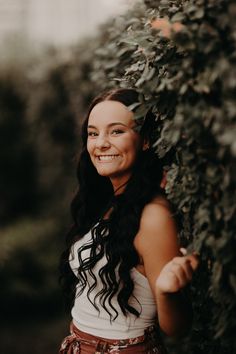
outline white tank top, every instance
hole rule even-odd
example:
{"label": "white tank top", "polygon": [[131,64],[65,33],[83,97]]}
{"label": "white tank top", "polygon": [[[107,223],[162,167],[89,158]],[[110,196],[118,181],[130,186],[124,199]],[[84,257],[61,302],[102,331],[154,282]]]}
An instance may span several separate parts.
{"label": "white tank top", "polygon": [[[145,329],[156,322],[156,304],[148,281],[146,277],[134,268],[131,268],[131,276],[134,282],[134,289],[133,293],[134,297],[130,297],[129,304],[141,312],[139,317],[129,313],[127,316],[123,315],[118,303],[116,295],[114,295],[111,302],[118,312],[118,317],[112,322],[109,315],[99,303],[98,299],[96,303],[98,305],[100,312],[96,310],[94,306],[90,302],[87,296],[88,288],[89,288],[87,284],[81,295],[77,296],[80,288],[78,284],[73,308],[71,312],[74,324],[82,331],[93,335],[110,339],[124,339],[131,338],[143,335]],[[70,266],[76,276],[79,265],[78,254],[78,249],[85,244],[91,243],[92,239],[90,230],[82,239],[77,241],[72,247],[70,257]],[[99,281],[98,273],[100,269],[106,262],[106,258],[105,256],[93,267],[93,272],[98,279],[96,288],[91,292],[90,297],[92,301],[93,301],[96,294],[102,289],[102,285]],[[84,250],[81,256],[84,259],[90,256],[90,250]],[[91,277],[87,274],[88,282],[91,281]],[[135,300],[138,299],[139,303]]]}

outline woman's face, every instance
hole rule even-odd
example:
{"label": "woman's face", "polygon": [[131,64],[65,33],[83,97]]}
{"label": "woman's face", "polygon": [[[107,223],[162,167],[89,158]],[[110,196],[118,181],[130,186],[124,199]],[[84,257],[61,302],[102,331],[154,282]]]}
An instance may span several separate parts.
{"label": "woman's face", "polygon": [[120,186],[128,180],[132,173],[132,170],[138,154],[142,148],[142,139],[138,132],[134,130],[135,126],[134,116],[133,113],[129,111],[127,107],[121,103],[116,101],[103,101],[94,106],[89,116],[88,123],[88,130],[87,149],[93,164],[99,174],[110,178],[114,189]]}

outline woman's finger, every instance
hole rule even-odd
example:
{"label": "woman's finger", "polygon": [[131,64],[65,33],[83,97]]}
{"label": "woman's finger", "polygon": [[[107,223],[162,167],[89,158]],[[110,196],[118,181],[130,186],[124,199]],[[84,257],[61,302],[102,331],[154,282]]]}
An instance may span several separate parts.
{"label": "woman's finger", "polygon": [[194,271],[196,270],[199,264],[199,258],[197,254],[193,254],[186,256],[187,258],[190,262],[191,266]]}
{"label": "woman's finger", "polygon": [[186,248],[181,247],[180,250],[180,251],[184,257],[190,261],[191,266],[194,271],[197,269],[199,262],[199,253],[198,253],[194,251],[192,252],[194,253],[188,254],[188,253]]}
{"label": "woman's finger", "polygon": [[181,247],[180,250],[181,254],[184,256],[188,255],[187,254],[187,252],[186,248]]}
{"label": "woman's finger", "polygon": [[192,276],[191,267],[189,263],[188,265],[186,264],[190,262],[189,261],[182,259],[181,259],[173,262],[172,269],[170,270],[174,273],[178,280],[179,281],[179,285],[181,288],[185,286],[187,282],[188,282],[191,280]]}

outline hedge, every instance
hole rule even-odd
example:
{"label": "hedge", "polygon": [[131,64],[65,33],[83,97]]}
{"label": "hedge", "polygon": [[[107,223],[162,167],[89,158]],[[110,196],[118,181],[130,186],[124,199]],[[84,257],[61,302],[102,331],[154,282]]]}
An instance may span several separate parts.
{"label": "hedge", "polygon": [[138,118],[151,108],[156,115],[156,153],[163,157],[173,147],[176,152],[174,159],[168,167],[166,192],[169,199],[175,206],[182,219],[181,243],[200,252],[201,265],[192,285],[195,320],[193,329],[188,337],[179,344],[170,345],[172,353],[232,353],[236,351],[235,329],[236,319],[236,256],[234,251],[236,238],[235,200],[236,170],[235,158],[236,154],[236,26],[235,18],[236,8],[235,2],[222,0],[168,1],[140,1],[136,6],[123,16],[116,19],[106,25],[97,39],[97,47],[95,58],[92,63],[91,77],[95,85],[99,85],[101,90],[117,86],[134,87],[143,95],[136,118]]}

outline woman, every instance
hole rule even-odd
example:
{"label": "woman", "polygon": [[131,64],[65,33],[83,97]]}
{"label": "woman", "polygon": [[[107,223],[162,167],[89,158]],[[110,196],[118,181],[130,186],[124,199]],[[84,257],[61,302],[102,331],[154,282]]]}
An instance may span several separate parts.
{"label": "woman", "polygon": [[197,267],[198,261],[195,255],[180,255],[176,225],[161,187],[163,176],[162,162],[152,150],[152,134],[155,122],[152,113],[148,113],[140,126],[134,118],[134,112],[129,108],[138,102],[138,93],[131,89],[119,89],[101,95],[92,102],[82,129],[83,146],[78,168],[79,190],[72,203],[72,214],[74,222],[67,239],[68,247],[62,258],[62,271],[64,279],[69,285],[76,284],[76,290],[72,311],[71,335],[64,339],[59,353],[126,353],[141,354],[165,352],[159,334],[159,328],[168,335],[174,336],[182,333],[189,327],[191,320],[191,308],[182,290],[191,280],[193,272]]}

